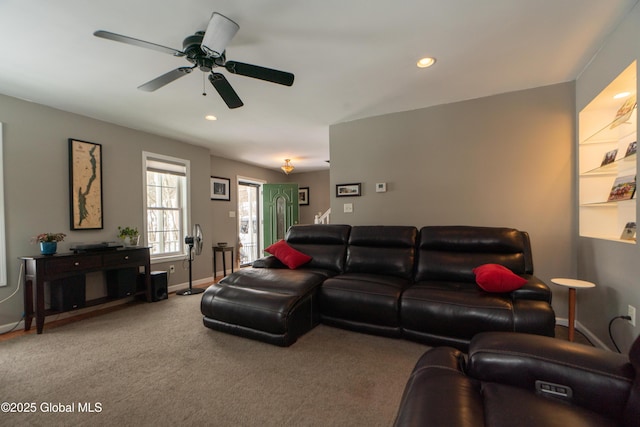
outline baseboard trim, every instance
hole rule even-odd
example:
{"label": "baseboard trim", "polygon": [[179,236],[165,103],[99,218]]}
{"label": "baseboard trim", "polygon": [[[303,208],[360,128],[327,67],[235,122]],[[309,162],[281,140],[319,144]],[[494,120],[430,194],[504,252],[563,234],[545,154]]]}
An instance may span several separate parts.
{"label": "baseboard trim", "polygon": [[[168,292],[171,293],[185,289],[189,289],[189,282],[168,286]],[[194,280],[192,282],[192,286],[196,286],[205,285],[213,282],[213,278],[206,278],[202,279]]]}
{"label": "baseboard trim", "polygon": [[[135,297],[126,297],[103,304],[60,313],[58,314],[45,317],[45,324],[81,315],[87,313],[129,303],[135,301]],[[11,331],[15,331],[24,330],[25,320],[23,319],[18,322],[17,327],[15,322],[0,325],[0,335]],[[189,284],[188,282],[179,284],[168,286],[168,292],[174,292],[188,288]],[[193,281],[193,286],[205,285],[213,282],[213,278],[204,278]],[[35,318],[32,323],[31,329],[35,331]]]}
{"label": "baseboard trim", "polygon": [[[594,346],[605,350],[612,351],[611,348],[602,341],[591,331],[580,322],[576,320],[575,325],[576,330],[583,334]],[[562,326],[568,327],[569,323],[567,318],[556,318],[556,324]]]}

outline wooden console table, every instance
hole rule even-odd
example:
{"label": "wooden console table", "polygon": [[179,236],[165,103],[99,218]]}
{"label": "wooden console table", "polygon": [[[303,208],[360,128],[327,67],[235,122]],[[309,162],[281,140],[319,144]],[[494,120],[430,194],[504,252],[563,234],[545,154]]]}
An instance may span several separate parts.
{"label": "wooden console table", "polygon": [[[19,257],[24,261],[24,293],[25,331],[30,331],[32,320],[35,316],[38,335],[42,333],[46,315],[57,314],[59,311],[45,310],[44,284],[53,280],[61,279],[93,272],[132,267],[144,267],[145,273],[145,295],[148,302],[152,302],[150,274],[150,253],[147,247],[135,247],[99,252],[71,253]],[[90,306],[108,302],[110,298],[101,298],[96,300],[88,301],[86,306]],[[34,296],[35,298],[35,311],[34,308]]]}

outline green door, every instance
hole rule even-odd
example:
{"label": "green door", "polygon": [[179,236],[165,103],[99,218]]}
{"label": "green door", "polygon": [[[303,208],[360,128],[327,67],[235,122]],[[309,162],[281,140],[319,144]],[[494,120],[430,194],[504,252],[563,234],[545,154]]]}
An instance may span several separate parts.
{"label": "green door", "polygon": [[265,248],[279,240],[283,239],[289,227],[299,222],[298,184],[263,184],[263,199],[264,241]]}

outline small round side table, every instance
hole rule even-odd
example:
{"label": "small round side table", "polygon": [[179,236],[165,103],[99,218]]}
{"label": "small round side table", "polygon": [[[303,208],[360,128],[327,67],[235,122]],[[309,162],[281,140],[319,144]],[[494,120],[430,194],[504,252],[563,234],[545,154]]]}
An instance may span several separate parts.
{"label": "small round side table", "polygon": [[574,341],[575,329],[575,319],[576,297],[576,289],[581,288],[592,288],[596,286],[595,284],[590,282],[576,279],[564,278],[554,278],[550,281],[557,285],[567,287],[569,288],[569,299],[568,306],[569,310],[568,339],[570,341]]}

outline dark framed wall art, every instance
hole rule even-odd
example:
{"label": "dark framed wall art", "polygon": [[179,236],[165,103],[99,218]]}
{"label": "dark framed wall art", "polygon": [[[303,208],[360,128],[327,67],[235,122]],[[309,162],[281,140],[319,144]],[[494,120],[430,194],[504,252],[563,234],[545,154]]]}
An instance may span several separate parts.
{"label": "dark framed wall art", "polygon": [[73,139],[69,139],[69,169],[71,230],[88,230],[103,229],[103,206],[102,183],[102,145],[95,143]]}
{"label": "dark framed wall art", "polygon": [[340,184],[336,185],[336,197],[346,197],[361,196],[361,183],[353,183],[351,184]]}
{"label": "dark framed wall art", "polygon": [[310,201],[309,196],[309,187],[300,187],[298,191],[298,197],[299,205],[309,205]]}
{"label": "dark framed wall art", "polygon": [[211,176],[210,189],[210,196],[211,200],[217,200],[230,201],[230,179],[226,178]]}

